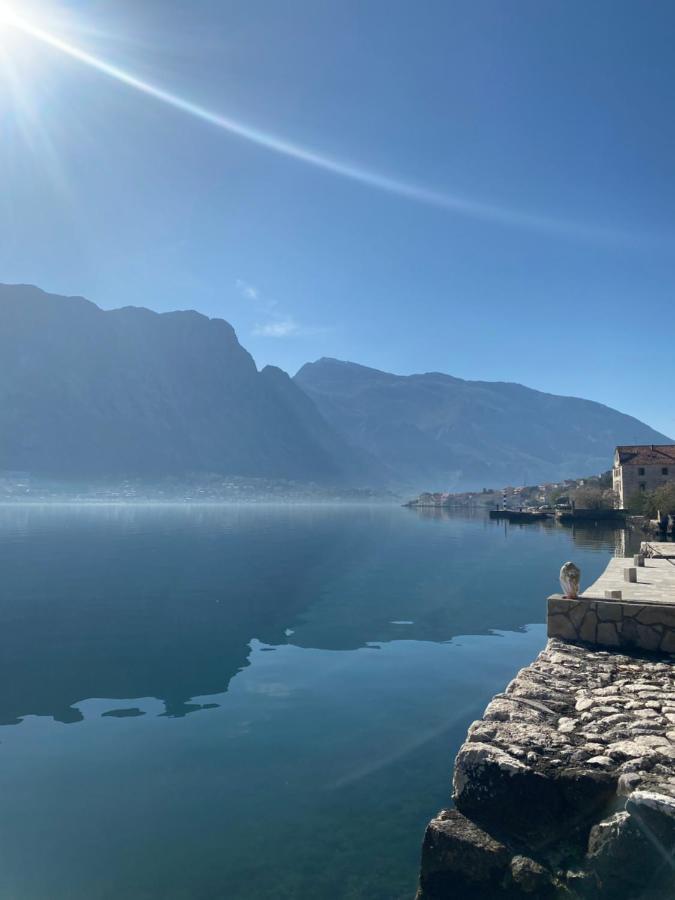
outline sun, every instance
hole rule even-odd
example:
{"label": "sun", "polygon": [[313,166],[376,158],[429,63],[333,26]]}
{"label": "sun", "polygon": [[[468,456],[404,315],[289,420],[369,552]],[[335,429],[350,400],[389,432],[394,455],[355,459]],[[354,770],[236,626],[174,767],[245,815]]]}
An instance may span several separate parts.
{"label": "sun", "polygon": [[29,34],[41,17],[34,3],[27,3],[22,0],[0,0],[0,89],[7,88],[10,70],[16,75],[20,72],[27,77],[34,69],[34,62],[39,56]]}
{"label": "sun", "polygon": [[9,7],[6,3],[0,3],[0,39],[4,41],[6,36],[5,32],[12,24],[12,19],[14,16]]}
{"label": "sun", "polygon": [[0,0],[0,60],[22,70],[24,75],[30,75],[45,55],[43,50],[51,35],[62,33],[75,21],[71,11],[70,14],[62,0]]}
{"label": "sun", "polygon": [[5,0],[0,0],[0,49],[8,50],[20,39],[22,31],[26,28],[30,28],[34,21],[34,17],[31,10],[28,11],[30,19],[25,16],[25,4],[20,4],[23,8],[21,11],[23,15],[19,15],[19,4]]}
{"label": "sun", "polygon": [[0,88],[7,75],[6,68],[14,63],[15,57],[20,54],[20,50],[23,40],[21,31],[17,27],[18,18],[16,4],[7,2],[7,0],[0,0],[0,67]]}
{"label": "sun", "polygon": [[12,27],[16,27],[19,17],[17,14],[17,4],[8,2],[5,0],[0,0],[0,27],[3,31]]}
{"label": "sun", "polygon": [[52,4],[30,0],[0,0],[0,44],[12,43],[21,33],[28,34],[33,31],[39,31],[41,26],[45,26],[49,18],[58,11]]}

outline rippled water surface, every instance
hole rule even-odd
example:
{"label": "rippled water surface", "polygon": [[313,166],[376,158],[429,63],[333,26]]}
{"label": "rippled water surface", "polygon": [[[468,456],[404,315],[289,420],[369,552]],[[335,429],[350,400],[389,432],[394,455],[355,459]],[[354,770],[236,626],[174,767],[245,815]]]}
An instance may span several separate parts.
{"label": "rippled water surface", "polygon": [[556,589],[560,563],[572,558],[581,566],[585,585],[599,575],[621,537],[595,528],[577,532],[541,523],[513,528],[478,517],[447,516],[392,507],[280,507],[0,506],[0,894],[3,900],[241,900],[255,898],[360,898],[394,900],[413,896],[424,823],[448,801],[452,761],[468,725],[544,643],[545,596]]}

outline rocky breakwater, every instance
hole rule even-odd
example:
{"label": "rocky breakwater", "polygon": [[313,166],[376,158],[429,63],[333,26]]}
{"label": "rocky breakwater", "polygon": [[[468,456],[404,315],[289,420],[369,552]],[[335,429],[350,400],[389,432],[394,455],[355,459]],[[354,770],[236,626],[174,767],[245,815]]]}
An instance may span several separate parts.
{"label": "rocky breakwater", "polygon": [[630,655],[591,648],[550,639],[545,650],[509,684],[504,693],[494,697],[481,720],[473,723],[456,759],[453,786],[454,808],[442,811],[429,823],[424,838],[418,900],[487,900],[491,898],[598,898],[602,900],[664,900],[675,896],[675,661],[669,656]]}

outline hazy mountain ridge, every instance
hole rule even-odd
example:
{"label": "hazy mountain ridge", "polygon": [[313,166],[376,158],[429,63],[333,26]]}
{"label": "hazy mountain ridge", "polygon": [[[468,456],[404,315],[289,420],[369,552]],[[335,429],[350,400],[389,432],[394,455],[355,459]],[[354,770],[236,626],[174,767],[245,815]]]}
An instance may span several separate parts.
{"label": "hazy mountain ridge", "polygon": [[424,489],[474,488],[578,476],[607,469],[616,443],[666,443],[669,439],[635,419],[595,402],[547,394],[516,384],[501,382],[471,382],[440,373],[400,376],[328,358],[303,366],[294,379],[272,365],[259,371],[229,323],[191,311],[159,313],[137,306],[105,311],[81,297],[62,298],[25,285],[0,285],[0,472],[17,471],[64,479],[129,476],[153,478],[207,473],[353,487]]}
{"label": "hazy mountain ridge", "polygon": [[518,384],[506,382],[467,381],[436,372],[406,376],[395,375],[348,362],[326,358],[302,366],[294,379],[313,399],[327,420],[351,443],[380,459],[391,482],[429,489],[477,488],[512,483],[528,483],[589,474],[607,469],[611,464],[612,450],[617,443],[669,443],[670,439],[634,418],[596,402],[544,393]]}
{"label": "hazy mountain ridge", "polygon": [[47,294],[32,286],[0,286],[0,470],[20,470],[63,477],[127,474],[150,475],[205,471],[255,477],[271,477],[328,483],[357,483],[365,467],[318,413],[314,405],[284,372],[270,367],[259,373],[250,354],[241,346],[231,325],[221,319],[212,319],[193,311],[161,313],[134,307],[104,311],[82,297],[68,298]]}

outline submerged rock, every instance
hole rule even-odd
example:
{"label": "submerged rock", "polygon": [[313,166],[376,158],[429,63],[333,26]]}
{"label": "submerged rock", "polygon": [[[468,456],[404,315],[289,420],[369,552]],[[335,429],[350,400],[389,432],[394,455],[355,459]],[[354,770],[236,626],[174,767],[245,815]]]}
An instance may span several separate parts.
{"label": "submerged rock", "polygon": [[501,886],[509,866],[510,855],[506,847],[456,810],[442,812],[429,823],[425,834],[419,896],[432,899],[450,896],[461,896],[461,890],[477,898],[490,897]]}
{"label": "submerged rock", "polygon": [[513,853],[506,845],[455,810],[443,811],[429,823],[424,839],[422,868],[418,898],[428,900],[441,900],[445,898],[474,898],[478,900],[489,900],[496,897],[521,898],[553,898],[560,887],[556,877],[541,864],[526,856]]}

